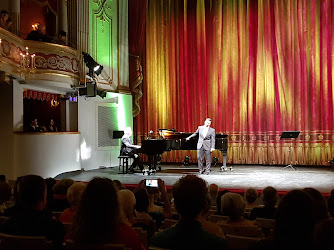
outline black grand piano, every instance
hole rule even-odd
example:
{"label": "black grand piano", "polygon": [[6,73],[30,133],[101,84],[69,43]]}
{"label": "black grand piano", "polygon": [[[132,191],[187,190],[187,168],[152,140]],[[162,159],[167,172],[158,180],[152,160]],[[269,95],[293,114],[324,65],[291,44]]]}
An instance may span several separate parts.
{"label": "black grand piano", "polygon": [[[159,139],[147,139],[141,141],[142,145],[140,151],[148,156],[149,160],[149,166],[151,166],[151,161],[153,161],[153,168],[156,169],[156,161],[157,157],[165,152],[173,150],[197,150],[197,145],[198,137],[191,138],[188,142],[185,139],[193,133],[176,132],[174,129],[159,129],[159,135],[162,137]],[[215,149],[220,150],[223,154],[223,164],[222,169],[226,169],[226,158],[228,145],[227,134],[216,134],[215,141]]]}

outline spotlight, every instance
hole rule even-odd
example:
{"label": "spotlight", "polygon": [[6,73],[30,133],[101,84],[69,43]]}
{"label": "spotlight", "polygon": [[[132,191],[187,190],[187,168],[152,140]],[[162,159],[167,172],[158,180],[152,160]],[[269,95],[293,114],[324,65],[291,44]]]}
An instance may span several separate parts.
{"label": "spotlight", "polygon": [[213,165],[215,168],[219,160],[219,158],[215,157],[213,157]]}
{"label": "spotlight", "polygon": [[107,93],[104,91],[100,90],[96,90],[96,94],[102,98],[102,99],[106,97]]}
{"label": "spotlight", "polygon": [[190,157],[189,156],[185,156],[185,158],[183,164],[185,166],[189,164]]}
{"label": "spotlight", "polygon": [[84,52],[82,52],[84,59],[84,61],[89,70],[90,71],[86,74],[92,78],[94,77],[94,74],[96,74],[96,76],[100,75],[103,69],[103,66],[98,64],[88,53]]}

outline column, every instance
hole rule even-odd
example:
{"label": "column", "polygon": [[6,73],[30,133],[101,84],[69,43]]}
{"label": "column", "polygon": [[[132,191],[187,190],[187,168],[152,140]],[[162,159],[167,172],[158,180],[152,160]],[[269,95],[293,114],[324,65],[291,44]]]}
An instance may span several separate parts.
{"label": "column", "polygon": [[11,27],[10,28],[12,32],[13,33],[19,36],[20,36],[20,0],[11,0],[10,3],[11,13],[10,17],[11,17],[13,22]]}
{"label": "column", "polygon": [[59,30],[62,30],[68,33],[68,29],[67,12],[67,0],[58,0],[58,29],[60,29],[56,32],[58,33]]}

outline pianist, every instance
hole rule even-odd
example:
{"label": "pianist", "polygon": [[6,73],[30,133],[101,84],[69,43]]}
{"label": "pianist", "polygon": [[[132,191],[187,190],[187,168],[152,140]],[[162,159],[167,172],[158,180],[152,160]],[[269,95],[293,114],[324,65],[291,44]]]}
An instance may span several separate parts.
{"label": "pianist", "polygon": [[121,150],[121,155],[127,155],[134,159],[134,160],[131,166],[130,167],[130,172],[134,172],[134,168],[138,165],[141,171],[144,169],[142,168],[144,168],[139,156],[137,153],[137,149],[141,148],[142,147],[138,145],[134,145],[131,140],[132,131],[131,127],[126,127],[124,131],[124,135],[122,136],[121,143],[122,141]]}
{"label": "pianist", "polygon": [[[193,137],[198,136],[199,136],[197,146],[197,153],[198,161],[199,173],[202,174],[209,174],[211,165],[211,153],[215,148],[215,129],[214,129],[210,127],[211,123],[211,119],[207,118],[203,126],[199,126],[196,132],[186,138],[187,141]],[[203,165],[204,155],[206,159],[206,168],[204,171]]]}

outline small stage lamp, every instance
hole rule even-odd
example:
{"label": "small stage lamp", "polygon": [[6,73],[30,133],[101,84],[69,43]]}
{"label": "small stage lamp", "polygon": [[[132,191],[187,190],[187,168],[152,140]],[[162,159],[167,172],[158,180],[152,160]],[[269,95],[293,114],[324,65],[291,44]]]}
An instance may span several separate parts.
{"label": "small stage lamp", "polygon": [[183,164],[185,166],[189,164],[190,157],[189,156],[185,156]]}
{"label": "small stage lamp", "polygon": [[331,166],[334,171],[334,159],[332,159],[328,161],[331,165]]}
{"label": "small stage lamp", "polygon": [[213,157],[213,165],[215,168],[219,160],[219,158],[215,157]]}

